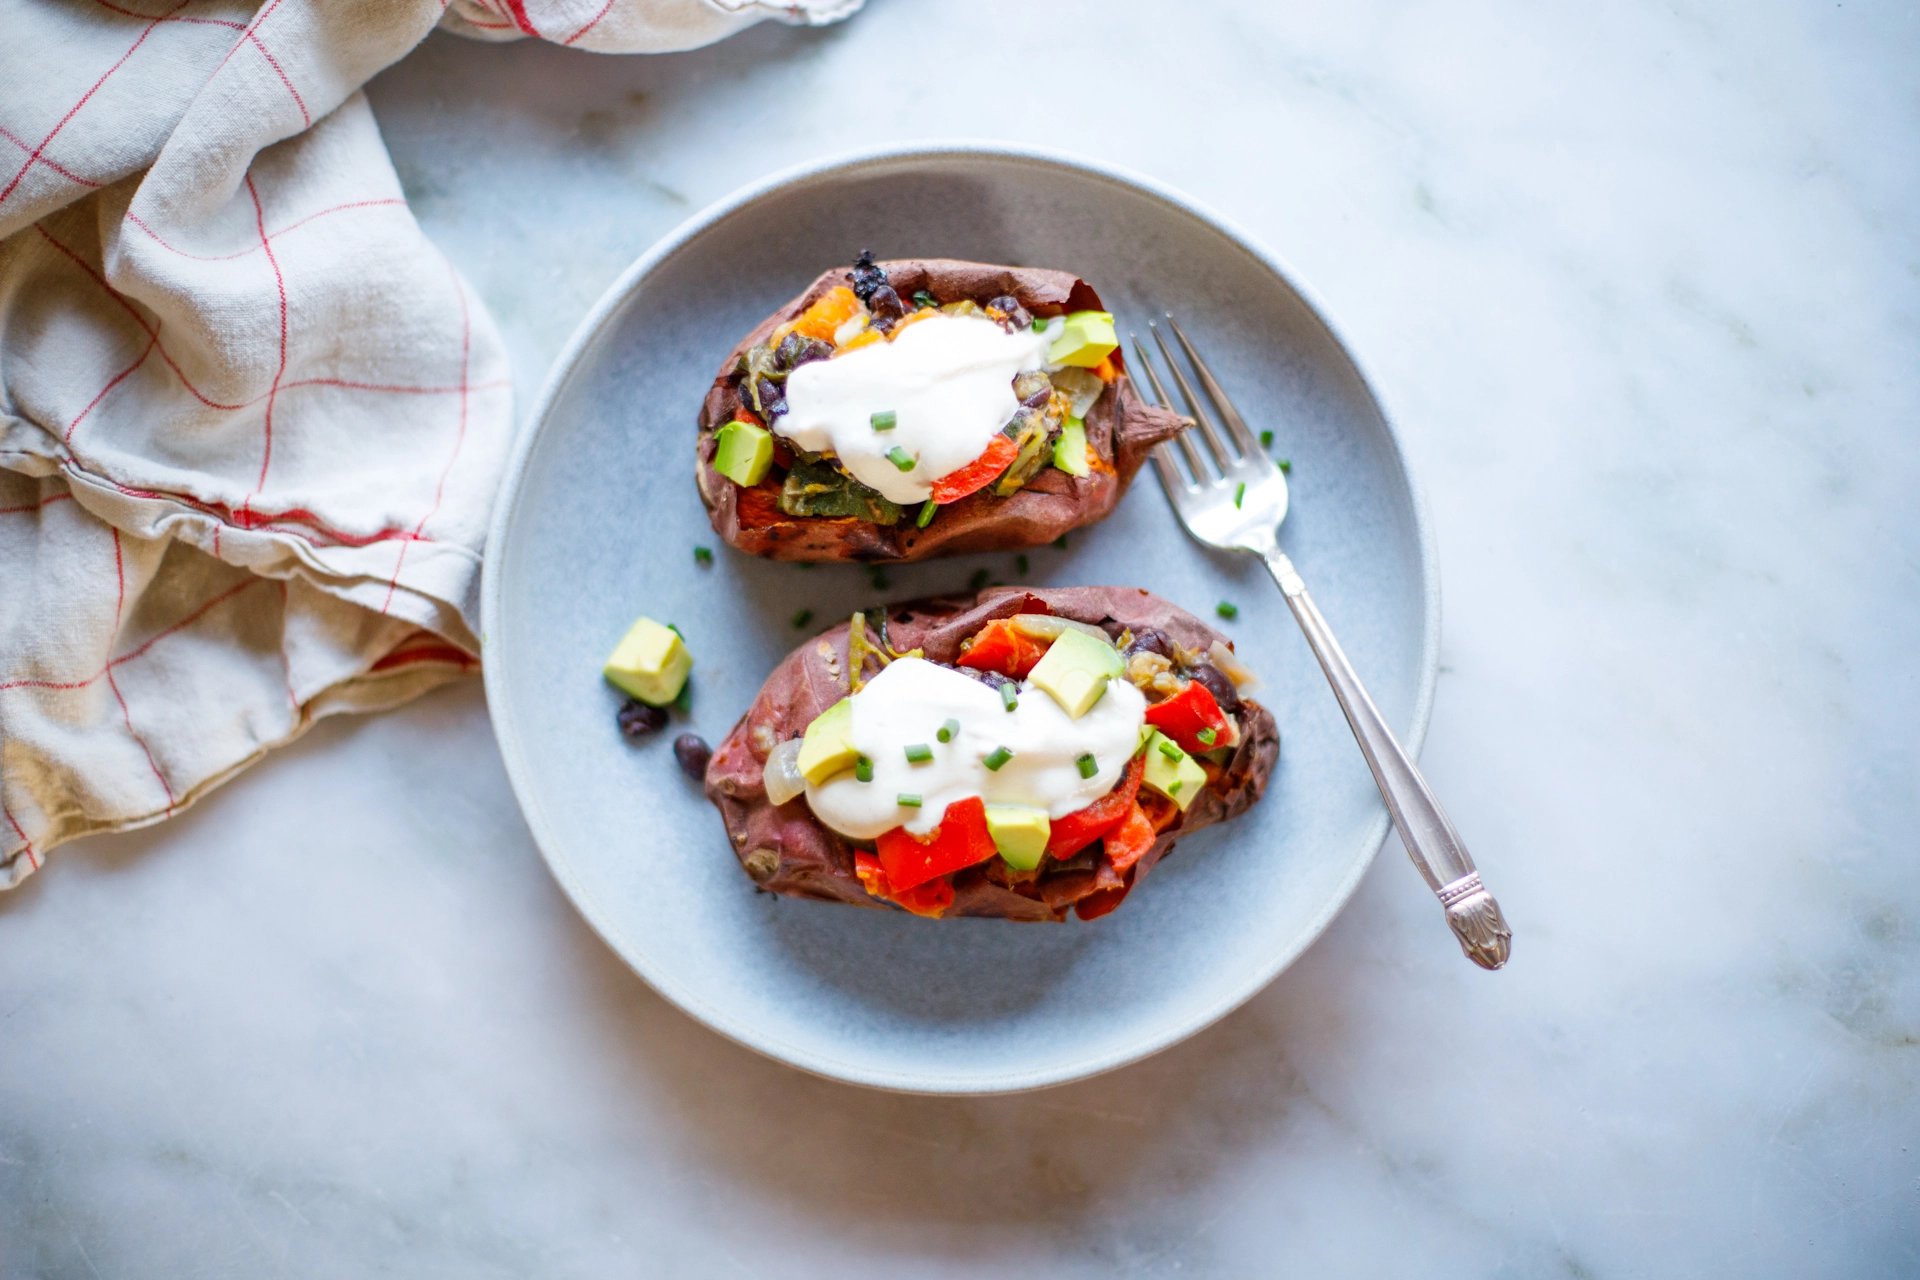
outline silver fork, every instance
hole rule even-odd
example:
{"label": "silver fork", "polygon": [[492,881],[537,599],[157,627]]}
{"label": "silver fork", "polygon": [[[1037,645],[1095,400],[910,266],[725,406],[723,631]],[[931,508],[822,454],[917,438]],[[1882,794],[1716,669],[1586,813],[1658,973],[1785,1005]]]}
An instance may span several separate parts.
{"label": "silver fork", "polygon": [[[1510,955],[1511,932],[1450,820],[1370,698],[1288,557],[1279,548],[1277,534],[1288,508],[1288,480],[1259,443],[1178,324],[1169,314],[1165,319],[1232,441],[1231,450],[1155,324],[1148,325],[1206,445],[1204,453],[1188,430],[1176,437],[1191,476],[1182,473],[1170,444],[1158,444],[1150,454],[1166,494],[1188,533],[1205,546],[1259,555],[1278,584],[1341,705],[1410,857],[1438,898],[1465,955],[1487,970],[1502,968]],[[1140,363],[1161,404],[1173,407],[1146,346],[1133,336]]]}

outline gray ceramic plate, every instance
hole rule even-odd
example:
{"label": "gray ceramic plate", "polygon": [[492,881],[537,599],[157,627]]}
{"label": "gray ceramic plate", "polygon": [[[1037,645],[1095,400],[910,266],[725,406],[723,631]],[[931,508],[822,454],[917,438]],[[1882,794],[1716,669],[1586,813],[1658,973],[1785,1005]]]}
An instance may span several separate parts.
{"label": "gray ceramic plate", "polygon": [[[755,560],[722,547],[707,526],[691,477],[695,411],[719,362],[743,333],[819,273],[869,247],[880,256],[940,256],[1065,268],[1093,283],[1126,332],[1163,308],[1176,311],[1255,426],[1274,429],[1277,453],[1292,457],[1293,506],[1283,539],[1383,711],[1415,751],[1425,730],[1437,663],[1438,595],[1425,512],[1391,424],[1321,307],[1273,256],[1215,216],[1152,182],[1085,162],[986,144],[950,144],[870,153],[795,169],[733,197],[688,222],[636,263],[593,309],[558,362],[514,455],[491,528],[483,590],[486,686],[494,725],[519,802],[553,872],[594,928],[648,983],[699,1020],[747,1046],[812,1072],[870,1085],[931,1093],[983,1093],[1046,1086],[1110,1069],[1171,1045],[1239,1006],[1297,957],[1342,907],[1385,836],[1386,813],[1335,702],[1277,592],[1258,563],[1204,552],[1182,535],[1149,469],[1107,522],[1030,553],[1026,574],[1007,553],[889,569],[881,587],[859,566],[798,567]],[[979,568],[1005,582],[1138,584],[1207,617],[1224,598],[1241,610],[1225,627],[1260,674],[1284,735],[1281,760],[1265,798],[1247,817],[1188,839],[1112,917],[1051,927],[982,920],[937,921],[759,894],[735,864],[717,814],[674,765],[669,738],[689,727],[716,743],[750,704],[764,675],[800,640],[865,604],[961,588]],[[692,723],[635,749],[621,739],[599,664],[633,617],[642,613],[679,625],[696,655]],[[696,566],[695,545],[714,547],[713,565]]]}

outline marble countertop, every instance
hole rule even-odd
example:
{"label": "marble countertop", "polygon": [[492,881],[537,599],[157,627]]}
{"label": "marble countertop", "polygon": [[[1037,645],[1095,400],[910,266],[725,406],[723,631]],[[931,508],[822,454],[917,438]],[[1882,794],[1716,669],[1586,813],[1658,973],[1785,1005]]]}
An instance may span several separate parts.
{"label": "marble countertop", "polygon": [[[486,298],[511,344],[523,411],[580,314],[645,246],[707,202],[792,161],[878,142],[962,135],[1065,147],[1150,173],[1226,213],[1293,263],[1339,317],[1402,425],[1434,510],[1446,602],[1442,676],[1423,762],[1516,927],[1513,965],[1491,976],[1465,963],[1393,837],[1350,906],[1302,960],[1239,1012],[1178,1048],[1102,1078],[1025,1096],[957,1101],[885,1095],[808,1078],[721,1040],[661,1001],[589,932],[547,874],[510,797],[477,682],[379,718],[330,723],[162,827],[70,846],[0,907],[0,1276],[981,1276],[1235,1275],[1888,1277],[1920,1274],[1920,501],[1920,12],[1884,3],[1208,5],[877,1],[846,27],[766,28],[691,55],[631,59],[435,36],[369,92],[421,222]],[[1084,87],[1034,84],[1042,66]]]}

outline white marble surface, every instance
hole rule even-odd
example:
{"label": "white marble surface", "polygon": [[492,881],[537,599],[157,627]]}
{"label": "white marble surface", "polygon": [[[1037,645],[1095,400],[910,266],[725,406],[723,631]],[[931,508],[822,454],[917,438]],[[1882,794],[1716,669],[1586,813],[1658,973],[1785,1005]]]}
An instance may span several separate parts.
{"label": "white marble surface", "polygon": [[[1297,966],[1225,1023],[1138,1067],[1032,1096],[954,1102],[881,1095],[806,1078],[723,1042],[662,1003],[596,941],[549,880],[509,797],[476,684],[380,719],[330,725],[160,829],[71,847],[0,907],[0,1276],[717,1276],[1230,1275],[1891,1277],[1920,1273],[1920,731],[1920,445],[1920,15],[1898,3],[1189,5],[876,0],[851,26],[816,33],[763,28],[718,49],[650,61],[436,39],[372,86],[376,110],[423,224],[488,298],[512,344],[523,407],[581,311],[647,243],[712,198],[789,161],[876,141],[962,134],[1067,146],[1156,175],[1224,211],[1291,260],[1340,316],[1403,426],[1434,506],[1447,602],[1443,674],[1425,763],[1517,928],[1511,969],[1482,975],[1455,954],[1430,898],[1392,840],[1349,909]],[[1054,76],[1088,85],[1070,117],[1040,109]]]}

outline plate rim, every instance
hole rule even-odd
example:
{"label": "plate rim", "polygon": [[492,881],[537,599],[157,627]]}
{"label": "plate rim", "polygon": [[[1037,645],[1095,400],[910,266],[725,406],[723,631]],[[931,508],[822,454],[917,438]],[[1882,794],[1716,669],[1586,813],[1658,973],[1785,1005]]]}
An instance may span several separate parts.
{"label": "plate rim", "polygon": [[610,318],[642,281],[709,227],[777,190],[824,177],[919,160],[1011,161],[1073,170],[1145,193],[1217,231],[1279,277],[1327,330],[1373,405],[1407,489],[1416,536],[1422,603],[1420,660],[1412,718],[1401,741],[1411,758],[1418,760],[1433,710],[1439,662],[1441,611],[1438,557],[1425,493],[1399,428],[1367,368],[1323,299],[1286,261],[1221,213],[1158,180],[1115,164],[1060,150],[973,137],[899,142],[835,152],[775,171],[707,205],[654,243],[614,280],[582,318],[553,363],[525,419],[514,435],[489,522],[483,557],[480,596],[482,676],[491,725],[516,802],[550,873],[602,942],[661,997],[711,1030],[763,1056],[820,1077],[900,1093],[936,1096],[980,1096],[1024,1092],[1086,1079],[1145,1059],[1188,1039],[1242,1006],[1292,966],[1345,908],[1384,844],[1390,820],[1383,800],[1362,842],[1363,851],[1323,907],[1272,960],[1225,993],[1139,1041],[1057,1067],[991,1075],[902,1072],[844,1062],[757,1032],[641,962],[616,940],[624,937],[572,871],[543,812],[520,748],[501,667],[485,659],[502,610],[501,560],[518,513],[527,466],[555,403]]}

